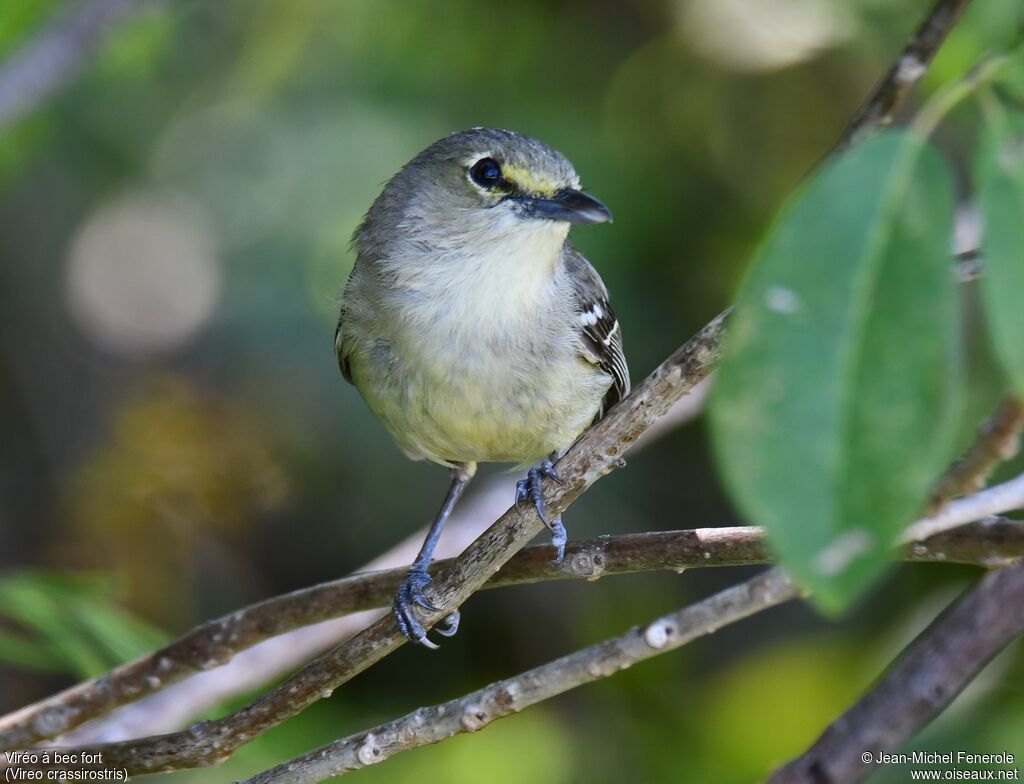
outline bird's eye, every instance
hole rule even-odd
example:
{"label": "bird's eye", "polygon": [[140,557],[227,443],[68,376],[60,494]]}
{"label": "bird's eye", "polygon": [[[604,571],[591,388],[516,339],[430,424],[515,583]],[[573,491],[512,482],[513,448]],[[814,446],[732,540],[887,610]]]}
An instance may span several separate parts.
{"label": "bird's eye", "polygon": [[482,158],[472,165],[470,172],[470,177],[475,183],[484,188],[492,188],[498,184],[502,179],[502,171],[500,166],[493,158]]}

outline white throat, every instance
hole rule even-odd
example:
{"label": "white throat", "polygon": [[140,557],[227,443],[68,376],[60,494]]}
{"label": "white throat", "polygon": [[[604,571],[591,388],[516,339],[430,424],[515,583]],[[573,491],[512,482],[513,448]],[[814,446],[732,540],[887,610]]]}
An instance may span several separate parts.
{"label": "white throat", "polygon": [[[458,241],[441,248],[434,246],[431,253],[419,253],[389,265],[407,313],[424,328],[439,327],[446,329],[467,325],[484,333],[506,330],[511,321],[532,319],[539,308],[547,306],[569,226],[566,222],[522,219],[516,216],[508,216],[495,224],[458,237]],[[453,321],[467,323],[455,325]]]}

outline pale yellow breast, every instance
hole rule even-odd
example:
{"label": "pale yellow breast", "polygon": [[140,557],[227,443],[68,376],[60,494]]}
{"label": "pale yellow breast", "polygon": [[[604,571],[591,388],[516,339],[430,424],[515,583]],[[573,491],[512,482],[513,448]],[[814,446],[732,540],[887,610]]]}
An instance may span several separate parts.
{"label": "pale yellow breast", "polygon": [[463,462],[530,462],[571,444],[595,417],[609,384],[608,377],[577,356],[565,355],[534,368],[525,379],[521,368],[513,369],[500,363],[474,361],[449,363],[444,367],[411,365],[399,374],[366,378],[358,366],[352,367],[356,383],[394,438],[406,451],[438,463]]}
{"label": "pale yellow breast", "polygon": [[404,451],[443,464],[455,462],[530,462],[571,444],[596,416],[611,378],[581,357],[571,292],[559,290],[555,274],[568,225],[538,222],[537,226],[504,237],[495,225],[478,238],[462,238],[464,247],[474,248],[472,255],[447,254],[437,258],[404,257],[377,261],[391,285],[387,291],[374,288],[363,297],[357,289],[352,307],[347,309],[351,369],[355,385]]}

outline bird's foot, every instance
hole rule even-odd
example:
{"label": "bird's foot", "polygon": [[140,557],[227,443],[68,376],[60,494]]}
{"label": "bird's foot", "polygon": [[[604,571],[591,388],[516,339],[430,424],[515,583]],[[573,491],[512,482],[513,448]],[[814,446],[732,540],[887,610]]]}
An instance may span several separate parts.
{"label": "bird's foot", "polygon": [[[395,596],[392,613],[403,635],[411,641],[431,649],[437,649],[439,646],[427,637],[427,632],[414,615],[413,607],[418,606],[435,613],[441,609],[426,598],[424,588],[432,581],[425,568],[412,567],[403,580]],[[460,616],[457,610],[447,616],[436,630],[441,635],[449,637],[457,632]]]}
{"label": "bird's foot", "polygon": [[562,522],[561,515],[557,515],[548,526],[551,532],[551,543],[556,551],[556,556],[553,560],[555,564],[563,561],[567,539],[567,532]]}
{"label": "bird's foot", "polygon": [[559,564],[563,560],[567,536],[566,531],[562,523],[560,515],[549,521],[545,511],[541,485],[541,480],[546,477],[561,485],[561,480],[555,471],[551,460],[545,458],[528,471],[526,479],[521,480],[517,483],[515,503],[516,508],[519,512],[521,504],[524,500],[530,500],[543,523],[548,527],[552,534],[551,541],[556,550],[555,562]]}

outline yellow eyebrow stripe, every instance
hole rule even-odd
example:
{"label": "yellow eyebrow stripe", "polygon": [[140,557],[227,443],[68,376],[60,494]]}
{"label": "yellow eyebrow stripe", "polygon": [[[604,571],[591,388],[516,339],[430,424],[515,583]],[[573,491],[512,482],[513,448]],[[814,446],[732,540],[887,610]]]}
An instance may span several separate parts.
{"label": "yellow eyebrow stripe", "polygon": [[557,184],[539,179],[528,169],[512,164],[504,164],[502,168],[503,176],[524,192],[537,195],[550,196],[554,195],[558,189]]}

